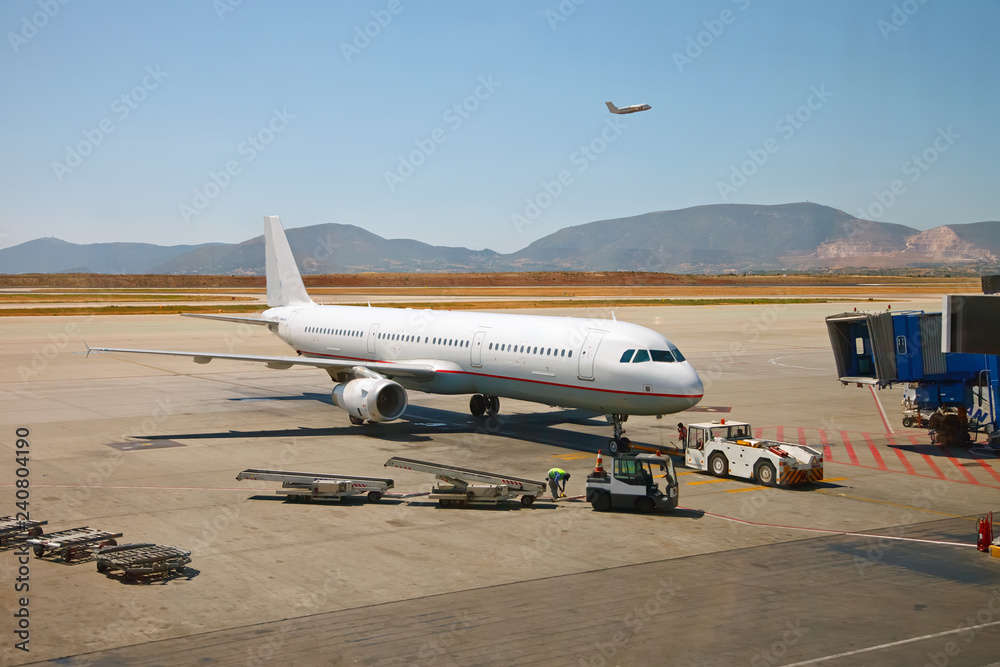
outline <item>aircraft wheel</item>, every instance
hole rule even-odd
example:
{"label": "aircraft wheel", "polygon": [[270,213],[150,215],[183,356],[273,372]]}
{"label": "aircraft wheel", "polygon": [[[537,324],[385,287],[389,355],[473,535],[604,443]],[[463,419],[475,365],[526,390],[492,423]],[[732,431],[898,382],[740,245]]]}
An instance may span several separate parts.
{"label": "aircraft wheel", "polygon": [[610,495],[604,492],[597,492],[593,497],[591,501],[592,506],[595,511],[608,511],[611,507],[611,500]]}
{"label": "aircraft wheel", "polygon": [[488,415],[492,417],[498,414],[500,410],[500,402],[499,397],[495,396],[490,396],[486,397],[487,402],[487,406],[486,411]]}
{"label": "aircraft wheel", "polygon": [[473,394],[470,399],[470,411],[472,415],[478,417],[483,415],[487,409],[487,398],[481,394]]}
{"label": "aircraft wheel", "polygon": [[709,460],[709,469],[712,474],[718,477],[725,477],[728,472],[728,461],[725,455],[717,452],[712,455]]}
{"label": "aircraft wheel", "polygon": [[641,497],[637,499],[635,506],[638,512],[645,514],[653,512],[655,508],[655,504],[653,500],[647,497]]}
{"label": "aircraft wheel", "polygon": [[611,438],[609,442],[608,447],[610,454],[616,454],[620,453],[621,449],[621,445],[619,440],[615,438]]}
{"label": "aircraft wheel", "polygon": [[775,486],[776,479],[774,466],[769,461],[763,461],[757,465],[756,471],[755,471],[757,480],[762,484],[766,486]]}

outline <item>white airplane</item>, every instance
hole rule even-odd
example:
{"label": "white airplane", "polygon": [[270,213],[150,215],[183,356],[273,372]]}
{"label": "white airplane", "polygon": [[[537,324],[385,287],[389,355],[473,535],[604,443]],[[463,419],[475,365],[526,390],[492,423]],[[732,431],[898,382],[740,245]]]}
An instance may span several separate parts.
{"label": "white airplane", "polygon": [[651,109],[651,105],[645,104],[633,105],[620,108],[616,107],[612,102],[608,101],[605,103],[611,113],[620,114],[625,114],[634,113]]}
{"label": "white airplane", "polygon": [[265,326],[295,350],[297,356],[267,356],[225,353],[87,347],[88,351],[186,356],[201,364],[220,359],[262,362],[269,368],[286,369],[298,364],[324,369],[334,382],[332,401],[348,413],[352,424],[387,422],[399,418],[408,406],[407,390],[438,394],[471,394],[470,411],[475,416],[498,414],[502,397],[604,413],[615,426],[610,451],[628,450],[623,424],[629,415],[664,415],[694,407],[703,396],[703,382],[675,345],[661,334],[637,325],[614,320],[397,308],[316,305],[307,293],[278,216],[265,216],[267,310],[258,318],[192,314],[188,316]]}

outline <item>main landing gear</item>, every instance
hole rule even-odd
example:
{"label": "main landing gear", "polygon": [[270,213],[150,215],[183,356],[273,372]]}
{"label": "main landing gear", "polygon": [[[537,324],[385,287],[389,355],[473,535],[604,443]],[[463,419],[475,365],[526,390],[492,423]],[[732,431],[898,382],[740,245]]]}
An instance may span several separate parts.
{"label": "main landing gear", "polygon": [[614,430],[614,436],[609,442],[609,450],[612,454],[627,453],[630,449],[631,440],[623,435],[625,431],[623,424],[628,419],[628,415],[614,414],[607,417],[612,422]]}
{"label": "main landing gear", "polygon": [[492,417],[499,413],[500,409],[500,404],[499,397],[479,394],[474,394],[470,399],[470,411],[473,416],[481,416],[485,413]]}

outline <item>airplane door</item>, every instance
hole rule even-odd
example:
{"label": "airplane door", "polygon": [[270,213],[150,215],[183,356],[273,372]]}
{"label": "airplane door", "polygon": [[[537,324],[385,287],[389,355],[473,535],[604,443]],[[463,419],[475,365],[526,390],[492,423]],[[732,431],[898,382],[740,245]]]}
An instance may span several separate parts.
{"label": "airplane door", "polygon": [[587,336],[583,344],[579,357],[579,365],[578,378],[584,380],[594,380],[594,363],[598,347],[606,332],[600,331],[591,331]]}
{"label": "airplane door", "polygon": [[375,354],[376,346],[377,332],[378,334],[379,325],[380,324],[376,323],[371,326],[368,338],[368,354]]}
{"label": "airplane door", "polygon": [[483,331],[478,331],[475,335],[470,351],[471,357],[471,364],[476,367],[481,367],[482,363],[481,359],[482,345],[484,339],[487,332]]}

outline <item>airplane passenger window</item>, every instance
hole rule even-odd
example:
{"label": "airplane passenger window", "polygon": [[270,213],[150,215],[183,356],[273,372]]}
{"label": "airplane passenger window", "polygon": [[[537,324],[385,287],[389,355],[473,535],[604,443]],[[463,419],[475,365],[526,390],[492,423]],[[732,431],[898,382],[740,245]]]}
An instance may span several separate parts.
{"label": "airplane passenger window", "polygon": [[560,356],[565,357],[566,353],[566,350],[562,348]]}
{"label": "airplane passenger window", "polygon": [[535,347],[534,346],[532,354],[537,354],[539,348]]}
{"label": "airplane passenger window", "polygon": [[675,361],[675,360],[670,350],[650,350],[652,361],[657,362],[667,362],[671,363]]}
{"label": "airplane passenger window", "polygon": [[624,352],[620,360],[620,363],[626,363],[630,362],[633,355],[635,351],[634,349],[629,349]]}
{"label": "airplane passenger window", "polygon": [[568,357],[572,357],[573,352],[572,351],[571,349],[568,354]]}
{"label": "airplane passenger window", "polygon": [[646,362],[650,360],[649,351],[642,349],[637,351],[631,363],[637,363]]}

